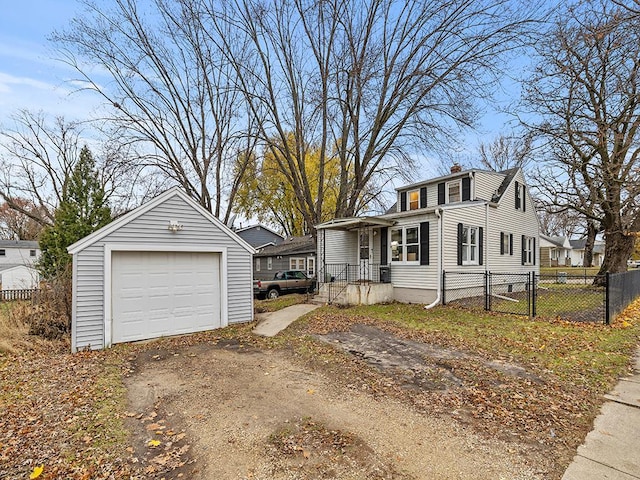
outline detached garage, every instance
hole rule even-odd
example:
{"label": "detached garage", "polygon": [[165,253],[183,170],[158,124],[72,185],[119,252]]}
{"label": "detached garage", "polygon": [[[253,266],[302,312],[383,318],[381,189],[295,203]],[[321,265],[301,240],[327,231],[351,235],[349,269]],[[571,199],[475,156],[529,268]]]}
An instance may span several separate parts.
{"label": "detached garage", "polygon": [[119,343],[215,329],[234,323],[251,321],[253,317],[252,260],[253,248],[178,188],[174,188],[72,245],[68,249],[73,258],[72,351],[86,348],[99,349]]}

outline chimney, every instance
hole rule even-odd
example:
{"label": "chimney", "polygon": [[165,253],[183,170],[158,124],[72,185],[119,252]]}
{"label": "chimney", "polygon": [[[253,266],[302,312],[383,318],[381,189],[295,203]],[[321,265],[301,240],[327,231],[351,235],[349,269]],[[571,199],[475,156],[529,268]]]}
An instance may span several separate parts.
{"label": "chimney", "polygon": [[457,162],[453,164],[450,169],[451,174],[458,173],[462,171],[462,168]]}

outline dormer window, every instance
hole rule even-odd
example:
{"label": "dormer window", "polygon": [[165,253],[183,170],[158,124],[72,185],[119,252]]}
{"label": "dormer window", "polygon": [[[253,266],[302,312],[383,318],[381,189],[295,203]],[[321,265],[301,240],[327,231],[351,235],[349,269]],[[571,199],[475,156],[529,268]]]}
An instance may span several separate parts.
{"label": "dormer window", "polygon": [[447,203],[453,203],[460,202],[461,198],[461,183],[459,179],[455,181],[447,182],[446,186],[447,192]]}
{"label": "dormer window", "polygon": [[416,190],[408,192],[408,202],[409,210],[416,210],[420,207],[419,190]]}
{"label": "dormer window", "polygon": [[520,183],[516,181],[515,184],[515,206],[516,210],[526,211],[526,201],[525,203],[526,195],[526,189],[525,185]]}
{"label": "dormer window", "polygon": [[460,178],[446,182],[442,182],[438,184],[438,205],[448,204],[471,200],[471,178],[467,176],[466,177]]}

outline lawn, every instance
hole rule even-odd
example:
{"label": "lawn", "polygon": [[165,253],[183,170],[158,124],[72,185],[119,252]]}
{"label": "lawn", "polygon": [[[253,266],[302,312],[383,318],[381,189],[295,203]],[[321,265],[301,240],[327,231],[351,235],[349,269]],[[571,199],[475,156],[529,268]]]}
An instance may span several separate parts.
{"label": "lawn", "polygon": [[[128,416],[124,385],[131,358],[147,349],[162,348],[172,350],[187,344],[215,345],[220,339],[256,349],[277,349],[322,371],[345,388],[365,388],[374,395],[392,395],[428,414],[452,415],[458,419],[464,412],[474,429],[542,445],[560,467],[571,458],[592,422],[605,393],[614,385],[618,377],[628,371],[633,352],[640,340],[640,300],[625,311],[613,325],[578,323],[474,311],[447,306],[426,310],[420,305],[393,304],[345,308],[323,307],[304,317],[275,338],[264,339],[251,334],[253,323],[195,335],[163,339],[145,344],[123,345],[105,351],[70,354],[68,341],[47,341],[27,335],[27,328],[10,315],[11,309],[4,305],[0,311],[0,325],[4,343],[0,353],[0,478],[28,478],[41,464],[45,468],[40,478],[144,478],[133,462],[125,420]],[[440,363],[464,381],[464,385],[447,393],[436,391],[424,392],[403,388],[398,379],[384,375],[358,358],[317,339],[323,333],[346,330],[358,323],[372,325],[396,336],[462,352],[478,358],[521,364],[539,380],[505,377],[469,360],[454,360]],[[305,295],[288,295],[276,300],[255,302],[256,308],[268,311],[305,300]]]}

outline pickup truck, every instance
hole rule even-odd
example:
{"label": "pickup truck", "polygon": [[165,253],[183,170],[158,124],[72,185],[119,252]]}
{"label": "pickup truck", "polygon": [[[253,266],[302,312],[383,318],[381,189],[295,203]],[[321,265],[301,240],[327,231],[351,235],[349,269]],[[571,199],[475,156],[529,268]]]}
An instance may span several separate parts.
{"label": "pickup truck", "polygon": [[297,270],[280,271],[275,274],[273,280],[254,280],[253,285],[254,296],[261,298],[265,298],[273,299],[278,298],[281,294],[298,292],[302,293],[311,292],[315,289],[316,282],[314,278],[309,278],[304,272]]}

